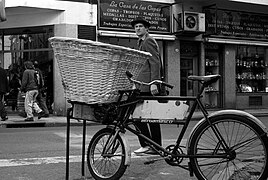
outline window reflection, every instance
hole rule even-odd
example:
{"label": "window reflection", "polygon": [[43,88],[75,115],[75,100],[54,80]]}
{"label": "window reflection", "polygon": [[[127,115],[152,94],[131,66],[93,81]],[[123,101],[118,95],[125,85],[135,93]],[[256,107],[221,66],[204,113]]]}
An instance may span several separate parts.
{"label": "window reflection", "polygon": [[268,57],[267,49],[263,47],[243,46],[239,46],[237,47],[236,58],[236,75],[237,91],[240,92],[268,92],[267,88],[267,82],[268,78],[267,74],[268,70],[268,60],[267,55]]}

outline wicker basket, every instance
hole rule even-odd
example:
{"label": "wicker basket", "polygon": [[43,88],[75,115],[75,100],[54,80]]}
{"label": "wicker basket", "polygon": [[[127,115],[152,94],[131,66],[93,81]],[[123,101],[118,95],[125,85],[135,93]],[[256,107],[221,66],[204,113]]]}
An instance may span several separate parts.
{"label": "wicker basket", "polygon": [[54,56],[59,66],[65,92],[65,96],[68,100],[82,102],[90,104],[101,103],[107,103],[116,101],[118,96],[118,90],[131,89],[132,85],[128,80],[125,74],[127,70],[131,72],[134,78],[137,78],[143,65],[151,53],[148,53],[128,48],[119,46],[92,41],[72,38],[60,37],[53,37],[49,39],[54,51]]}

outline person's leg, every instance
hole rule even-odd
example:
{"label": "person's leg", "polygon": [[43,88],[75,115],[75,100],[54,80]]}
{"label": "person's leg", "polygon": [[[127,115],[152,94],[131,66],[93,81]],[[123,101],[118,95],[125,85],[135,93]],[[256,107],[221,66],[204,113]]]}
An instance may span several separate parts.
{"label": "person's leg", "polygon": [[27,115],[27,119],[33,119],[33,115],[32,111],[33,105],[33,94],[35,94],[31,91],[27,91],[25,97],[25,104],[24,102],[25,111]]}
{"label": "person's leg", "polygon": [[9,93],[9,94],[8,98],[11,103],[12,110],[13,112],[16,108],[16,101],[17,95],[16,97],[16,92],[13,88]]}
{"label": "person's leg", "polygon": [[38,105],[36,99],[38,95],[38,90],[34,90],[32,91],[33,93],[33,109],[36,110],[34,111],[38,113],[42,112],[42,110]]}
{"label": "person's leg", "polygon": [[37,98],[38,94],[38,90],[34,90],[34,95],[33,99],[34,97],[33,106],[34,110],[38,113],[38,119],[40,119],[45,116],[45,112],[38,106],[36,98]]}
{"label": "person's leg", "polygon": [[5,107],[3,102],[4,94],[2,93],[0,93],[0,115],[2,120],[4,121],[8,119],[7,117],[7,113],[5,109]]}
{"label": "person's leg", "polygon": [[162,143],[161,130],[160,124],[156,123],[151,123],[149,124],[151,136],[153,141],[154,141],[161,146],[162,146]]}
{"label": "person's leg", "polygon": [[15,111],[16,109],[16,105],[15,102],[16,104],[15,100],[12,100],[12,111]]}
{"label": "person's leg", "polygon": [[38,98],[36,98],[40,108],[44,111],[45,115],[48,116],[49,115],[49,111],[46,104],[46,97],[41,94],[43,93],[39,93],[37,97]]}
{"label": "person's leg", "polygon": [[13,106],[14,110],[17,110],[18,108],[18,104],[17,100],[18,94],[20,92],[16,91],[15,91],[13,100],[13,104],[14,108]]}
{"label": "person's leg", "polygon": [[[135,125],[137,130],[138,130],[144,135],[149,138],[151,138],[149,130],[148,125],[147,123],[136,122]],[[146,153],[150,151],[150,148],[146,142],[146,141],[139,137],[138,138],[141,146],[142,147],[138,149],[133,152],[137,154],[142,153]]]}
{"label": "person's leg", "polygon": [[[151,138],[151,137],[147,123],[136,122],[135,124],[137,128],[138,131],[139,129],[141,133],[147,137]],[[143,147],[147,146],[146,142],[141,138],[139,136],[138,138],[141,146]]]}

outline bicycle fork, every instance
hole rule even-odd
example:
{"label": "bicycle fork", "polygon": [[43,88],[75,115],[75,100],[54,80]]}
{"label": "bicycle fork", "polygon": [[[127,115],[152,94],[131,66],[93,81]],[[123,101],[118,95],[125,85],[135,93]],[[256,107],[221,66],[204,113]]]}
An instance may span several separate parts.
{"label": "bicycle fork", "polygon": [[[111,133],[109,136],[101,154],[101,156],[109,158],[110,157],[117,156],[113,153],[115,153],[119,146],[118,139],[121,138],[123,143],[123,149],[121,149],[127,153],[125,153],[126,155],[124,164],[126,165],[130,165],[131,159],[131,151],[127,138],[126,138],[124,133],[121,133],[119,128],[114,128],[114,131],[116,132]],[[119,136],[121,137],[118,137]]]}

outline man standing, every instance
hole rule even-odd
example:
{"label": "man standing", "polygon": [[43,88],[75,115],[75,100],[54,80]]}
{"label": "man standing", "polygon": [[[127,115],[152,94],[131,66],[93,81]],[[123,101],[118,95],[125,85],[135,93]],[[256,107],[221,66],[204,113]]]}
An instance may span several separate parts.
{"label": "man standing", "polygon": [[1,66],[0,68],[0,109],[1,121],[6,121],[8,119],[6,110],[5,109],[4,103],[3,98],[4,100],[4,95],[7,93],[9,88],[8,83],[7,73]]}
{"label": "man standing", "polygon": [[[134,28],[137,36],[139,37],[138,42],[138,46],[139,50],[149,52],[152,56],[148,59],[143,67],[137,80],[145,82],[149,82],[153,80],[160,80],[161,78],[160,74],[161,68],[161,60],[160,56],[159,47],[155,39],[149,35],[148,31],[150,26],[149,22],[141,18],[138,18],[131,22],[132,27]],[[145,123],[137,122],[136,127],[146,136],[150,138],[160,145],[162,145],[160,124],[154,123],[149,124]],[[157,85],[151,85],[150,87],[142,86],[141,89],[141,95],[153,95],[158,94],[158,90]],[[138,153],[153,153],[153,150],[149,148],[149,147],[140,137],[139,140],[141,147],[137,150],[133,152]]]}
{"label": "man standing", "polygon": [[24,64],[26,70],[24,71],[22,79],[21,91],[22,91],[26,92],[25,103],[24,102],[25,111],[27,115],[27,119],[26,117],[25,121],[34,121],[33,114],[33,108],[38,114],[38,119],[39,119],[44,115],[44,111],[41,110],[36,101],[36,98],[38,94],[38,86],[35,75],[36,71],[34,69],[33,63],[30,61],[26,61]]}

